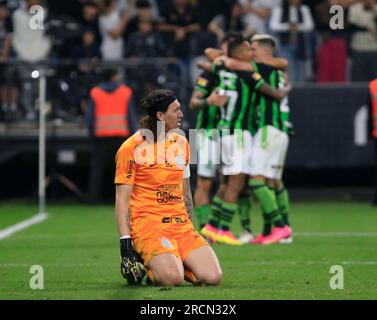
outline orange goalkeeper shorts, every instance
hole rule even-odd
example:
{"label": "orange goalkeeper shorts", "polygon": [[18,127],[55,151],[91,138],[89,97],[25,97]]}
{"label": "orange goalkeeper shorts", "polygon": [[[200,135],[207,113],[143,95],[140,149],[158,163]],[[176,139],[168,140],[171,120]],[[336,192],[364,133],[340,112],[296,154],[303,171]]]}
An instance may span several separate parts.
{"label": "orange goalkeeper shorts", "polygon": [[132,223],[132,237],[135,251],[140,255],[144,262],[144,265],[147,266],[150,260],[155,256],[162,254],[173,254],[178,257],[183,262],[191,252],[201,247],[208,245],[207,241],[195,230],[190,220],[185,221],[180,218],[176,219],[172,219],[169,217],[164,217],[165,221],[164,223],[161,218],[157,221],[142,221]]}

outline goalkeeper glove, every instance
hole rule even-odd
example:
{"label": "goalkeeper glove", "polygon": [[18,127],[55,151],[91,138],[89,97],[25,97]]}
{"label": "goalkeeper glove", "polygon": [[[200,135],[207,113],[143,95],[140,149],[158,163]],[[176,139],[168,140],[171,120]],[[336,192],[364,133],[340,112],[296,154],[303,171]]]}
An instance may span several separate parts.
{"label": "goalkeeper glove", "polygon": [[140,285],[143,279],[146,274],[146,271],[142,263],[139,255],[135,252],[133,247],[131,238],[124,239],[120,239],[121,264],[121,272],[122,276],[126,279],[129,285]]}

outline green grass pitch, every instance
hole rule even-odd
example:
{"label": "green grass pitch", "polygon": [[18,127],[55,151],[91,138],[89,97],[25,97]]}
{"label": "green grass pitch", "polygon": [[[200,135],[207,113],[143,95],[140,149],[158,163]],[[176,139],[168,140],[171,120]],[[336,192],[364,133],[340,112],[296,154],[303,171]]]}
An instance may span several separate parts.
{"label": "green grass pitch", "polygon": [[[377,210],[368,204],[347,202],[340,203],[330,202],[305,203],[292,203],[291,218],[294,231],[294,244],[284,245],[231,247],[222,245],[213,245],[223,267],[224,277],[223,283],[217,287],[194,287],[187,283],[180,287],[171,288],[155,287],[128,287],[119,272],[119,242],[113,215],[113,206],[56,205],[48,207],[49,218],[45,221],[15,234],[0,241],[0,299],[189,299],[211,300],[218,299],[377,299]],[[37,211],[37,207],[29,204],[9,203],[0,203],[0,230],[34,215]],[[28,284],[32,276],[29,272],[32,265],[41,265],[44,270],[44,290],[32,290]],[[332,265],[341,265],[344,271],[344,290],[332,290],[329,284],[331,276],[330,269]],[[261,227],[260,209],[256,207],[252,211],[253,229],[258,232]],[[234,229],[238,228],[238,221],[234,221]]]}

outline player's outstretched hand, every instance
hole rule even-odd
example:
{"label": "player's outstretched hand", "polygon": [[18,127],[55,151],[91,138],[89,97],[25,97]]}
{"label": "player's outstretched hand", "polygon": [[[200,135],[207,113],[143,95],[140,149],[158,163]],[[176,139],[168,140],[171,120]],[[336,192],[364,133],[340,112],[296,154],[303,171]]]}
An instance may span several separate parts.
{"label": "player's outstretched hand", "polygon": [[140,285],[143,279],[146,274],[146,271],[144,267],[138,254],[134,250],[131,238],[130,238],[120,240],[121,262],[121,272],[122,276],[126,279],[129,285]]}
{"label": "player's outstretched hand", "polygon": [[227,97],[224,95],[222,95],[220,94],[218,89],[215,89],[210,95],[207,99],[207,101],[208,105],[220,107],[223,107],[227,101]]}
{"label": "player's outstretched hand", "polygon": [[196,66],[200,69],[211,72],[211,63],[207,62],[209,61],[200,60],[196,62]]}
{"label": "player's outstretched hand", "polygon": [[289,84],[284,87],[284,88],[277,90],[278,93],[276,97],[274,98],[276,98],[280,101],[281,100],[286,96],[287,96],[292,89],[292,88],[291,84]]}
{"label": "player's outstretched hand", "polygon": [[287,84],[284,89],[285,93],[288,94],[293,88],[291,84]]}

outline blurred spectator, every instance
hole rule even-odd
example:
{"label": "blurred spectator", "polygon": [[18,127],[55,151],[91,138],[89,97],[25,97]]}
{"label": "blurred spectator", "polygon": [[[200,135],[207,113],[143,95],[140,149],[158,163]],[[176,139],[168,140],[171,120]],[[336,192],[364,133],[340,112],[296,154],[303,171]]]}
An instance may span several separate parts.
{"label": "blurred spectator", "polygon": [[15,81],[16,81],[16,75],[14,66],[7,64],[7,61],[10,56],[11,51],[11,47],[13,27],[12,24],[7,7],[7,2],[3,0],[0,3],[0,88],[1,110],[1,117],[5,120],[10,120],[15,119],[17,111],[17,100],[18,92]]}
{"label": "blurred spectator", "polygon": [[12,13],[17,9],[20,7],[20,2],[23,2],[23,0],[8,0],[7,2],[7,6],[10,12]]}
{"label": "blurred spectator", "polygon": [[[47,57],[51,47],[51,42],[45,34],[43,29],[30,27],[30,15],[29,11],[32,6],[37,5],[42,6],[41,0],[26,0],[27,8],[20,8],[15,11],[12,18],[13,18],[14,35],[12,44],[18,58],[24,61],[31,62],[39,61]],[[46,20],[47,14],[47,10],[44,10],[44,17]],[[45,21],[39,21],[39,23],[43,23]]]}
{"label": "blurred spectator", "polygon": [[[81,16],[81,9],[82,5],[83,5],[83,1],[77,0],[66,0],[62,1],[50,0],[44,0],[44,2],[49,11],[49,14],[51,14],[55,16],[67,16],[72,18],[76,20],[79,20]],[[85,4],[87,1],[84,2]]]}
{"label": "blurred spectator", "polygon": [[101,38],[101,34],[99,28],[98,16],[99,14],[97,6],[95,2],[93,1],[85,1],[82,5],[82,12],[81,21],[80,21],[82,25],[84,30],[91,30],[95,35],[96,40],[98,44],[101,44],[102,39]]}
{"label": "blurred spectator", "polygon": [[210,21],[212,21],[215,16],[221,13],[225,12],[225,5],[226,5],[225,1],[213,0],[201,0],[199,1],[194,1],[196,5],[195,6],[194,8],[197,13],[198,20],[201,25],[203,30],[206,30]]}
{"label": "blurred spectator", "polygon": [[231,31],[235,31],[242,32],[246,29],[246,25],[243,20],[242,12],[242,6],[235,0],[227,0],[225,3],[224,13],[215,16],[208,26],[208,29],[217,36],[218,42],[222,40],[226,32]]}
{"label": "blurred spectator", "polygon": [[323,0],[315,6],[315,19],[317,23],[317,30],[319,33],[319,42],[317,56],[317,81],[322,83],[333,82],[344,83],[347,79],[347,69],[348,51],[347,47],[348,27],[347,21],[344,21],[344,30],[340,29],[334,30],[330,28],[330,21],[333,15],[329,12],[332,5],[341,5],[345,11],[344,17],[347,17],[347,10],[352,0]]}
{"label": "blurred spectator", "polygon": [[[72,49],[72,58],[77,61],[78,60],[88,60],[84,64],[80,64],[80,71],[87,71],[92,69],[92,64],[93,62],[97,63],[101,58],[101,53],[97,42],[96,37],[92,30],[85,30],[82,36],[82,42]],[[91,62],[88,66],[87,62]]]}
{"label": "blurred spectator", "polygon": [[[31,77],[31,73],[36,67],[36,63],[48,58],[51,47],[51,41],[45,34],[44,29],[34,28],[36,29],[30,27],[30,18],[29,9],[35,5],[42,5],[40,0],[26,0],[26,8],[21,7],[15,11],[12,17],[14,31],[12,44],[17,58],[22,62],[19,65],[19,75],[22,81],[21,96],[21,102],[26,112],[26,120],[35,120],[36,116],[35,109],[35,100],[37,96],[37,89],[35,81]],[[47,10],[44,10],[44,19],[46,19],[47,14]],[[46,21],[39,21],[39,23],[43,23]]]}
{"label": "blurred spectator", "polygon": [[265,34],[267,30],[267,23],[269,18],[271,14],[272,8],[280,4],[280,0],[241,0],[239,1],[243,8],[244,15],[242,19],[246,27],[245,33],[249,36],[256,33]]}
{"label": "blurred spectator", "polygon": [[103,12],[99,18],[99,26],[102,37],[101,49],[101,53],[104,60],[119,60],[123,58],[124,42],[122,37],[128,18],[128,11],[121,12],[117,9],[118,1],[116,0],[104,0],[103,5]]}
{"label": "blurred spectator", "polygon": [[126,26],[125,33],[124,31],[124,36],[127,46],[127,41],[130,35],[138,31],[139,31],[139,22],[142,21],[146,21],[154,23],[158,22],[157,21],[153,14],[151,2],[147,0],[139,0],[137,1],[136,2],[136,14],[132,17],[131,17]]}
{"label": "blurred spectator", "polygon": [[127,76],[129,81],[132,81],[132,86],[135,90],[134,95],[138,102],[146,92],[159,88],[158,77],[163,74],[161,67],[154,60],[150,61],[144,58],[157,58],[166,56],[169,51],[165,43],[162,39],[158,32],[156,32],[154,23],[150,20],[139,20],[136,32],[130,35],[127,46],[126,56],[130,58],[129,61],[136,66],[128,69]]}
{"label": "blurred spectator", "polygon": [[71,58],[78,63],[78,69],[79,75],[77,81],[77,88],[80,101],[81,110],[86,111],[87,109],[87,100],[89,93],[90,88],[94,86],[96,80],[96,76],[95,69],[99,62],[101,58],[101,53],[98,45],[95,38],[95,35],[92,30],[86,30],[82,37],[82,42],[73,49]]}
{"label": "blurred spectator", "polygon": [[186,58],[190,56],[190,35],[194,32],[200,31],[201,27],[198,21],[196,14],[190,4],[188,0],[175,0],[174,7],[172,7],[168,14],[163,17],[163,21],[158,27],[159,31],[170,32],[174,34],[174,40],[173,40],[175,51],[175,56],[182,58]]}
{"label": "blurred spectator", "polygon": [[160,17],[164,17],[164,16],[168,15],[172,7],[174,7],[174,1],[176,0],[155,0],[157,4]]}
{"label": "blurred spectator", "polygon": [[[158,20],[160,17],[160,13],[159,9],[158,0],[148,0],[149,3],[151,8],[151,13],[152,17],[154,20]],[[130,0],[134,3],[134,7],[137,9],[138,8],[138,4],[139,0]]]}
{"label": "blurred spectator", "polygon": [[150,20],[139,20],[136,31],[132,34],[130,36],[127,46],[126,56],[129,57],[143,58],[152,57],[163,57],[168,53],[168,49],[164,42],[156,31],[155,28],[155,24]]}
{"label": "blurred spectator", "polygon": [[353,4],[350,8],[348,19],[354,31],[351,38],[352,60],[351,77],[352,81],[369,81],[375,78],[377,73],[377,0],[362,0],[361,2]]}
{"label": "blurred spectator", "polygon": [[283,0],[282,5],[273,8],[269,26],[271,30],[276,33],[280,43],[278,54],[287,59],[289,63],[288,73],[288,77],[291,82],[302,81],[305,79],[305,63],[309,56],[310,52],[310,40],[305,35],[314,30],[314,23],[312,15],[308,6],[301,4],[301,0]]}
{"label": "blurred spectator", "polygon": [[149,1],[151,5],[152,11],[152,15],[154,19],[159,19],[160,17],[159,7],[157,1],[158,0],[149,0]]}

